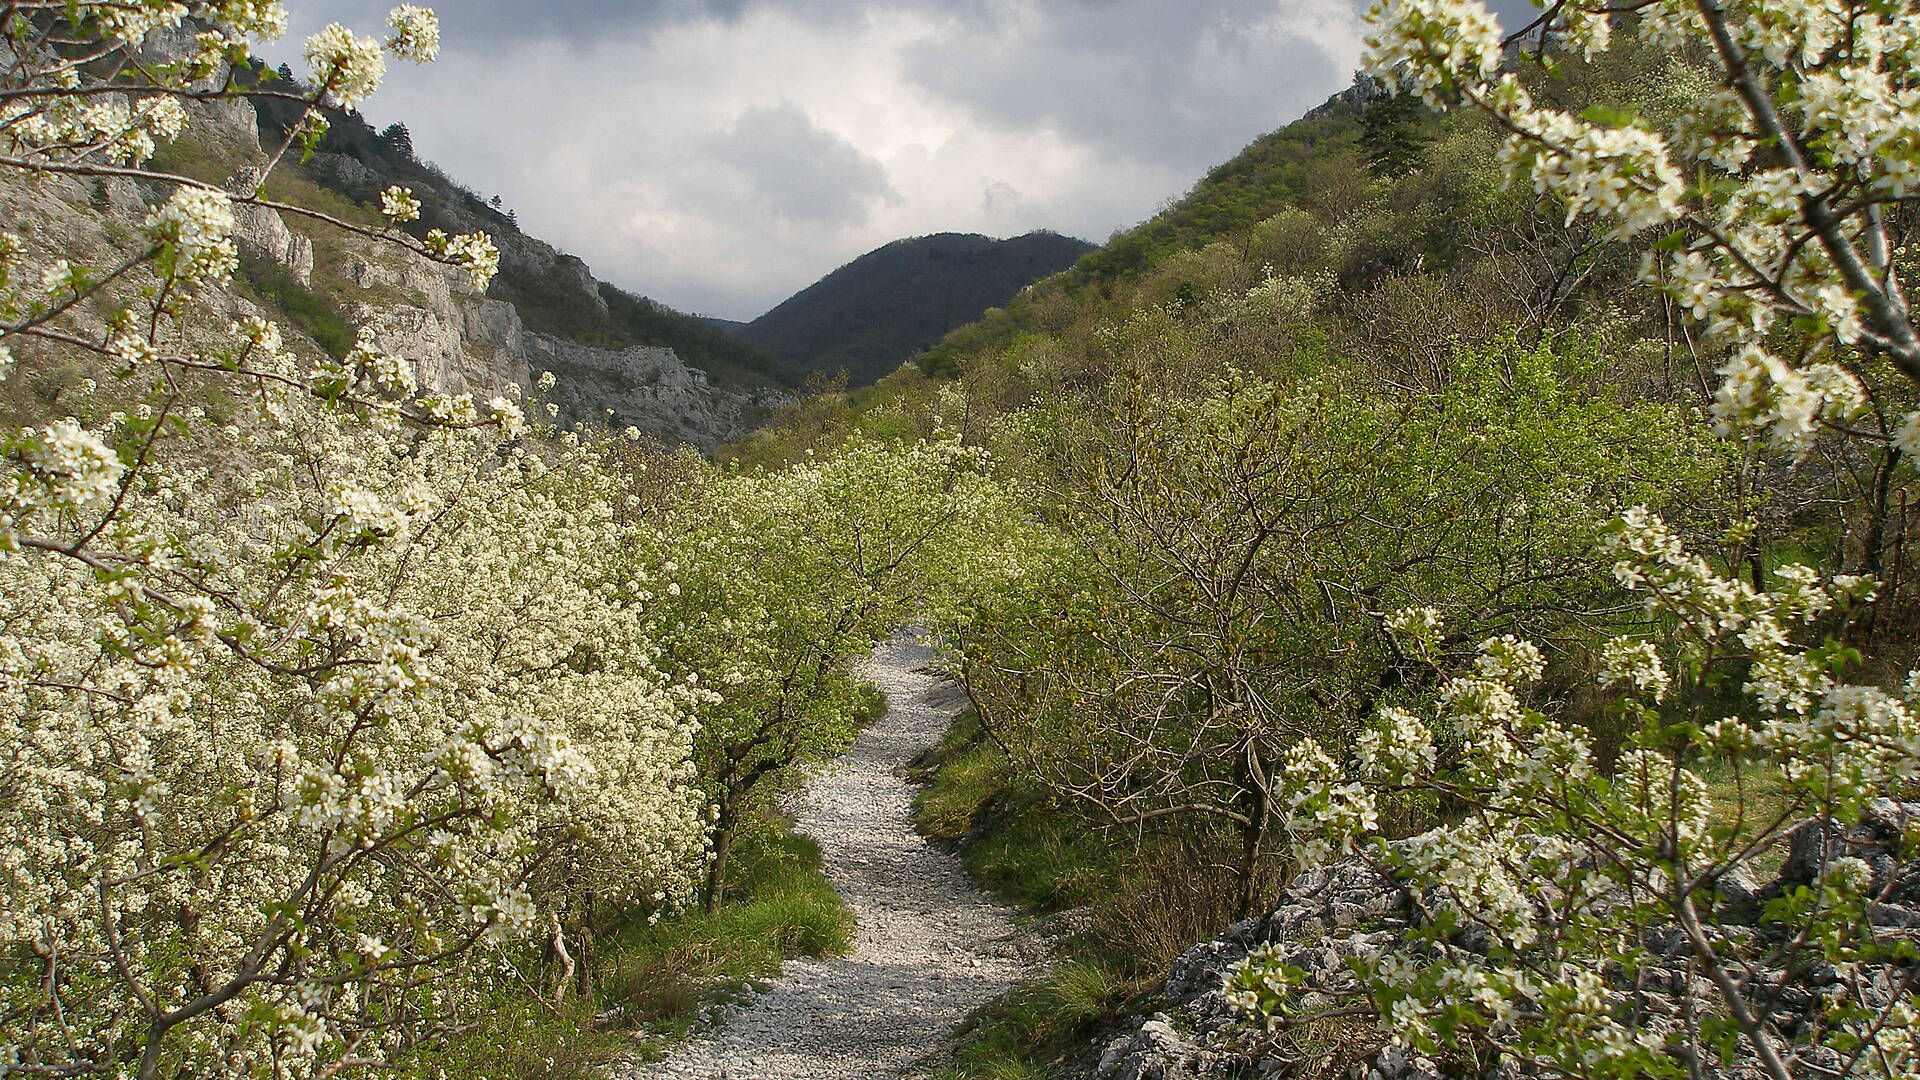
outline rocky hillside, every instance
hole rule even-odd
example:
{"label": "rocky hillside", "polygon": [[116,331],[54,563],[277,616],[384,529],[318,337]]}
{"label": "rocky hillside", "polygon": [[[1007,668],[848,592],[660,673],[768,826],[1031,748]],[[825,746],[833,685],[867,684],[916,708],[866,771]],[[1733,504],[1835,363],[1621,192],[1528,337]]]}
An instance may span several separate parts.
{"label": "rocky hillside", "polygon": [[[357,114],[334,115],[328,140],[305,162],[284,164],[268,189],[303,205],[320,204],[338,216],[370,222],[380,192],[393,183],[411,187],[426,207],[412,230],[487,231],[501,251],[500,274],[485,295],[472,291],[460,276],[404,253],[375,249],[264,211],[250,211],[244,230],[247,280],[258,297],[286,309],[287,320],[309,333],[320,347],[338,350],[341,324],[377,326],[385,347],[414,359],[424,386],[479,392],[507,381],[529,386],[546,370],[561,380],[551,395],[562,420],[630,425],[660,439],[708,450],[753,428],[786,398],[787,383],[777,363],[705,323],[595,279],[586,263],[520,231],[511,217],[432,166],[415,159],[403,127],[376,134]],[[196,144],[173,151],[171,164],[220,175],[232,161],[258,159],[261,145],[277,145],[290,118],[278,101],[262,100],[251,115],[233,115],[189,133]],[[315,244],[324,249],[316,271]]]}
{"label": "rocky hillside", "polygon": [[1007,302],[1032,283],[1071,266],[1094,247],[1086,242],[1048,232],[1036,232],[1003,241],[975,234],[946,233],[896,241],[848,263],[743,327],[734,323],[738,335],[781,360],[797,376],[845,371],[851,386],[866,386],[939,341],[946,333]]}
{"label": "rocky hillside", "polygon": [[[1264,947],[1278,949],[1286,964],[1307,973],[1306,989],[1296,1003],[1303,1014],[1338,1012],[1340,1000],[1358,987],[1348,959],[1397,954],[1416,964],[1430,963],[1436,950],[1469,959],[1486,956],[1491,942],[1484,928],[1471,924],[1443,943],[1418,942],[1415,932],[1446,904],[1432,893],[1419,895],[1379,874],[1369,860],[1358,856],[1296,877],[1266,915],[1231,926],[1218,939],[1197,945],[1174,963],[1149,1014],[1132,1019],[1131,1030],[1109,1041],[1092,1075],[1099,1080],[1207,1080],[1246,1077],[1349,1077],[1353,1080],[1430,1080],[1471,1073],[1386,1042],[1370,1020],[1322,1021],[1318,1042],[1256,1034],[1231,1009],[1222,985],[1231,965]],[[1920,817],[1920,804],[1879,799],[1860,826],[1848,831],[1819,816],[1803,820],[1789,835],[1787,855],[1774,879],[1761,884],[1749,870],[1720,878],[1712,888],[1714,922],[1706,930],[1743,983],[1773,987],[1771,1027],[1790,1033],[1819,1023],[1828,1004],[1856,992],[1869,1008],[1879,1008],[1911,986],[1910,968],[1867,964],[1850,973],[1825,964],[1788,970],[1770,964],[1781,928],[1760,918],[1766,904],[1819,881],[1836,859],[1860,859],[1873,874],[1868,919],[1876,936],[1914,938],[1920,918],[1920,862],[1902,858],[1903,836]],[[1663,959],[1657,971],[1607,973],[1622,1011],[1637,1011],[1650,1030],[1678,1033],[1684,1008],[1672,988],[1700,978],[1680,926],[1649,930],[1646,946]],[[1512,1080],[1561,1074],[1500,1056],[1497,1039],[1482,1076]],[[1766,1075],[1744,1041],[1731,1059],[1706,1075],[1747,1077]]]}

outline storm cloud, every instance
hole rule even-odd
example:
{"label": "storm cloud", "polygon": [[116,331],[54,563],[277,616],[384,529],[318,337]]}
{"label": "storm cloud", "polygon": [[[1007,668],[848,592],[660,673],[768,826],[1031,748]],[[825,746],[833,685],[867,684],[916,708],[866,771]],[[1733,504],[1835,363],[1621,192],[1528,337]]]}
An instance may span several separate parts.
{"label": "storm cloud", "polygon": [[[443,59],[422,69],[398,64],[366,111],[375,123],[406,121],[418,152],[484,194],[501,194],[526,230],[586,259],[601,277],[686,310],[748,319],[858,254],[904,235],[969,230],[1004,236],[1046,227],[1097,241],[1147,217],[1260,134],[1281,126],[1347,83],[1361,48],[1361,0],[757,0],[543,0],[441,0]],[[329,20],[377,33],[389,0],[291,1],[297,25],[273,58],[298,62],[299,39]]]}

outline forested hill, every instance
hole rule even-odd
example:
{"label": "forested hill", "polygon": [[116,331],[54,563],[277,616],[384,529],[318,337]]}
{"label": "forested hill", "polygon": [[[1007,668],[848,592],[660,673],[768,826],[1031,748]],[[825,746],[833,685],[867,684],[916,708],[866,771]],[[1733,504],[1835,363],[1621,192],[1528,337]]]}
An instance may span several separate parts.
{"label": "forested hill", "polygon": [[1067,268],[1095,247],[1083,241],[1043,231],[1001,241],[975,234],[944,233],[897,241],[855,259],[735,332],[776,357],[798,375],[844,371],[851,386],[866,386],[939,341],[948,332],[1009,301],[1030,283]]}

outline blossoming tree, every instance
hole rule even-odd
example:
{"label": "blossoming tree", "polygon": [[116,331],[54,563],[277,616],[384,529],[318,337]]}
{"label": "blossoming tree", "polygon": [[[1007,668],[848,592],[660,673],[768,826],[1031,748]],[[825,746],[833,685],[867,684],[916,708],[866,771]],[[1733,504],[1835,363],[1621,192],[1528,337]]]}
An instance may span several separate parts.
{"label": "blossoming tree", "polygon": [[[578,887],[654,904],[689,893],[701,863],[704,820],[691,760],[695,715],[707,696],[659,668],[647,595],[631,586],[627,563],[647,525],[618,511],[627,489],[592,440],[530,431],[516,386],[489,400],[420,391],[411,366],[367,332],[344,358],[306,358],[265,318],[228,314],[235,206],[325,216],[146,167],[158,144],[180,135],[198,104],[239,94],[229,70],[286,24],[277,2],[26,2],[0,10],[0,174],[62,194],[77,178],[132,181],[154,201],[136,237],[110,262],[95,265],[8,233],[0,237],[0,363],[38,371],[69,362],[100,376],[65,388],[57,415],[0,435],[0,893],[0,1074],[27,1076],[302,1076],[407,1064],[414,1051],[466,1026],[497,986],[526,978],[511,947]],[[332,25],[307,42],[312,91],[246,90],[301,100],[314,135],[321,105],[353,106],[377,87],[386,59],[431,60],[439,37],[431,12],[399,6],[384,42]],[[484,287],[497,257],[485,235],[425,238],[326,219],[332,226],[445,263]],[[197,29],[183,54],[144,47],[190,18]],[[382,201],[395,224],[419,213],[411,194],[393,189]]]}
{"label": "blossoming tree", "polygon": [[[1287,761],[1289,826],[1305,849],[1323,858],[1353,846],[1412,889],[1426,915],[1421,950],[1361,963],[1351,1002],[1303,1011],[1295,994],[1300,976],[1263,952],[1234,971],[1232,1000],[1272,1027],[1331,1013],[1375,1015],[1399,1043],[1438,1053],[1494,1044],[1528,1070],[1561,1075],[1703,1075],[1728,1065],[1769,1077],[1913,1074],[1917,1064],[1914,945],[1888,910],[1916,838],[1899,834],[1920,762],[1920,675],[1875,686],[1876,661],[1839,643],[1847,618],[1874,597],[1875,581],[1784,564],[1765,582],[1712,565],[1645,508],[1628,509],[1597,539],[1621,586],[1642,596],[1666,633],[1612,640],[1594,665],[1640,733],[1613,769],[1601,771],[1587,730],[1528,704],[1527,688],[1544,670],[1540,650],[1520,637],[1495,637],[1464,658],[1442,647],[1437,612],[1412,609],[1395,620],[1401,638],[1447,676],[1435,700],[1386,707],[1344,761],[1309,739]],[[1622,236],[1647,238],[1646,279],[1679,300],[1726,358],[1710,411],[1722,435],[1797,454],[1821,434],[1871,444],[1903,468],[1920,452],[1920,413],[1901,411],[1920,379],[1920,347],[1906,285],[1913,268],[1898,240],[1920,160],[1920,23],[1910,5],[1689,0],[1607,5],[1554,2],[1520,38],[1537,32],[1543,57],[1601,53],[1627,32],[1705,67],[1715,92],[1665,130],[1609,109],[1574,115],[1535,103],[1490,13],[1472,0],[1391,0],[1374,12],[1373,70],[1440,105],[1482,108],[1509,133],[1503,158],[1511,175]],[[1463,812],[1442,830],[1389,843],[1377,836],[1378,799],[1411,790],[1442,794]],[[1809,857],[1758,912],[1734,913],[1762,863],[1793,829]],[[1735,797],[1713,800],[1708,776],[1732,776]]]}

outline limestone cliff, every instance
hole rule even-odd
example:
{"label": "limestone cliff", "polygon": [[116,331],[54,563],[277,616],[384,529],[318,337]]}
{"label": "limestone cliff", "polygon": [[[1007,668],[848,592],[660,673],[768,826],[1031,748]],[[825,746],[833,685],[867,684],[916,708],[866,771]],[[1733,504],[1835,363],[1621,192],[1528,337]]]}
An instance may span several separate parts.
{"label": "limestone cliff", "polygon": [[[560,423],[605,423],[708,451],[751,430],[787,397],[781,388],[762,380],[717,381],[682,360],[673,349],[610,341],[577,342],[529,329],[513,300],[473,289],[465,277],[396,245],[355,237],[329,225],[263,208],[236,206],[236,236],[246,269],[231,292],[212,299],[216,321],[259,313],[282,323],[298,349],[339,351],[348,327],[371,326],[385,351],[411,359],[422,388],[491,397],[513,382],[531,393],[542,371],[552,371],[561,382],[550,392],[532,396],[554,403]],[[39,252],[65,252],[83,261],[106,266],[132,253],[149,207],[166,196],[164,188],[122,178],[102,181],[49,177],[0,188],[0,212]],[[192,104],[192,123],[179,146],[164,148],[155,166],[248,192],[257,188],[264,158],[256,109],[243,99]],[[600,286],[583,262],[515,231],[490,230],[523,277],[541,281],[579,305],[606,312]],[[328,313],[335,325],[333,340],[289,309],[290,298]],[[160,56],[190,47],[186,31],[155,35],[147,48]],[[69,320],[89,336],[105,331],[99,313],[81,311]],[[62,379],[94,375],[82,361]],[[353,167],[344,158],[330,162],[337,170]]]}
{"label": "limestone cliff", "polygon": [[511,381],[531,390],[542,372],[553,371],[559,383],[541,397],[556,404],[562,422],[605,423],[617,429],[632,426],[665,442],[689,444],[706,451],[749,430],[785,399],[779,391],[714,387],[705,373],[682,362],[671,348],[644,346],[603,349],[528,330],[514,305],[472,290],[463,275],[417,257],[361,244],[340,268],[342,275],[365,293],[351,310],[356,322],[374,327],[384,349],[412,360],[422,386],[487,396]]}

